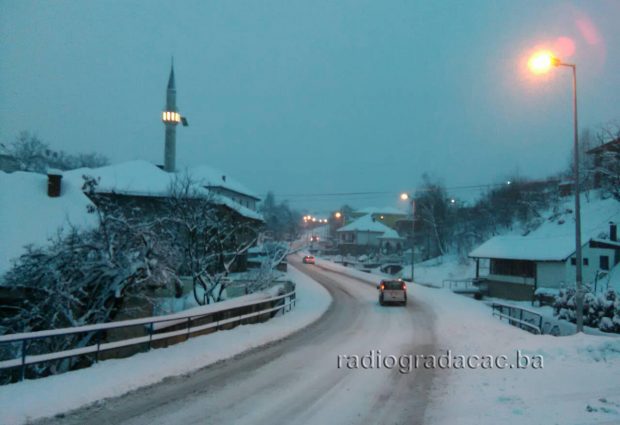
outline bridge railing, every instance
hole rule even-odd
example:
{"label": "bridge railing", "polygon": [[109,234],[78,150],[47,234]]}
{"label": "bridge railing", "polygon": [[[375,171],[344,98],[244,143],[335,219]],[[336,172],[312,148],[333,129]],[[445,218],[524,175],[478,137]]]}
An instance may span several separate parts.
{"label": "bridge railing", "polygon": [[[175,338],[177,342],[188,339],[197,334],[217,331],[223,326],[232,327],[244,321],[259,320],[261,315],[265,320],[279,313],[284,314],[292,309],[296,302],[296,292],[294,288],[288,292],[279,295],[236,303],[232,306],[214,307],[205,312],[187,313],[179,313],[162,316],[145,318],[59,329],[4,335],[0,336],[0,353],[9,354],[9,358],[0,361],[0,371],[19,368],[18,380],[23,380],[28,367],[41,363],[61,360],[84,356],[94,356],[94,363],[98,363],[101,353],[144,344],[148,352],[155,342]],[[29,348],[39,341],[85,334],[90,334],[88,345],[43,353],[29,353]],[[132,330],[134,334],[136,329],[140,330],[139,335],[107,342],[105,337],[109,331]]]}
{"label": "bridge railing", "polygon": [[492,305],[492,315],[497,317],[500,319],[506,319],[512,325],[528,331],[532,333],[542,335],[543,331],[544,317],[540,314],[531,310],[513,305],[494,302]]}

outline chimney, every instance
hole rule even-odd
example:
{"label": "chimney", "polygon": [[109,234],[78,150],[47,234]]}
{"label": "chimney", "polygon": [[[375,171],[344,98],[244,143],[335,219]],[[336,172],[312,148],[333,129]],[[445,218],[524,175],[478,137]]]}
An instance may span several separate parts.
{"label": "chimney", "polygon": [[226,182],[226,175],[222,175],[222,181],[225,182]]}
{"label": "chimney", "polygon": [[49,170],[47,174],[48,176],[48,197],[60,197],[61,193],[61,187],[62,173],[57,170]]}
{"label": "chimney", "polygon": [[611,241],[617,241],[617,226],[615,223],[611,222],[610,223],[610,232],[609,237]]}

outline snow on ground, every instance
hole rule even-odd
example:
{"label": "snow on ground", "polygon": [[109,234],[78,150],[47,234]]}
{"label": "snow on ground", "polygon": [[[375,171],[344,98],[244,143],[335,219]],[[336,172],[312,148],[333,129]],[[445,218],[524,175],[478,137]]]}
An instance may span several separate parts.
{"label": "snow on ground", "polygon": [[67,411],[106,398],[115,397],[144,386],[156,383],[167,377],[185,374],[248,350],[285,337],[319,319],[328,308],[332,298],[325,289],[304,274],[289,266],[288,277],[297,284],[297,304],[291,312],[264,323],[239,326],[231,330],[193,338],[186,342],[163,349],[154,350],[124,359],[107,360],[89,368],[41,379],[0,386],[0,410],[3,425],[17,424]]}
{"label": "snow on ground", "polygon": [[[485,304],[467,297],[455,294],[445,289],[437,289],[416,285],[409,285],[409,296],[431,305],[436,315],[435,331],[441,355],[450,350],[452,355],[506,356],[509,364],[516,365],[517,350],[531,358],[536,355],[543,356],[542,368],[470,369],[438,369],[431,396],[432,403],[427,409],[426,423],[435,425],[454,424],[568,424],[620,423],[620,338],[579,334],[565,337],[537,336],[521,330],[491,316],[491,311]],[[319,265],[373,282],[378,281],[382,276],[369,274],[324,261],[318,260]],[[444,271],[438,270],[433,273],[442,279],[451,267],[444,262]]]}
{"label": "snow on ground", "polygon": [[[465,262],[461,262],[456,255],[448,255],[434,258],[421,263],[415,263],[414,272],[415,281],[423,284],[438,287],[442,287],[443,281],[447,279],[458,279],[473,278],[475,275],[475,263],[469,259]],[[405,266],[399,275],[408,279],[411,275],[411,264]]]}

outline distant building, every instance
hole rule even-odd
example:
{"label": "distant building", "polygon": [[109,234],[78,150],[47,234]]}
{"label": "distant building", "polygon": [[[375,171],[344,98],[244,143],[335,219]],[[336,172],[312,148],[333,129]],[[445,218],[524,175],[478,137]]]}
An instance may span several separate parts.
{"label": "distant building", "polygon": [[338,238],[338,245],[341,253],[346,254],[352,254],[356,255],[374,252],[378,252],[382,250],[389,250],[390,252],[401,251],[403,247],[404,239],[400,237],[396,231],[375,218],[371,214],[367,214],[344,226],[337,230]]}
{"label": "distant building", "polygon": [[367,207],[355,211],[351,214],[351,218],[355,219],[360,218],[366,215],[370,215],[374,220],[382,223],[389,227],[396,229],[396,227],[398,222],[407,218],[408,214],[394,207],[383,207],[379,208],[375,207]]}
{"label": "distant building", "polygon": [[[620,151],[620,136],[618,138],[590,150],[586,153],[593,157],[594,173],[594,188],[601,188],[604,184],[606,179],[620,179]],[[609,175],[611,171],[613,175]]]}

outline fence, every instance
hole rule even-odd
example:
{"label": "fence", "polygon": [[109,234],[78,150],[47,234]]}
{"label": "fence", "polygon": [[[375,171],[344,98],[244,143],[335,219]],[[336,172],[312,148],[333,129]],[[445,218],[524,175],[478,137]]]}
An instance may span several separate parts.
{"label": "fence", "polygon": [[492,303],[492,314],[501,319],[506,318],[509,322],[509,324],[531,332],[537,334],[542,334],[543,316],[530,310],[506,304],[498,303]]}
{"label": "fence", "polygon": [[472,278],[468,278],[464,279],[447,279],[443,280],[442,285],[443,288],[447,288],[451,290],[456,293],[463,294],[469,294],[473,295],[478,299],[483,298],[481,297],[487,293],[487,288],[485,284],[482,284],[480,280]]}
{"label": "fence", "polygon": [[[19,348],[15,350],[6,350],[6,352],[18,352],[19,356],[0,361],[0,371],[19,368],[18,380],[23,380],[28,366],[49,362],[84,356],[94,356],[94,364],[99,361],[101,353],[139,345],[146,345],[146,351],[150,350],[155,342],[176,338],[177,342],[189,339],[193,334],[213,332],[224,326],[233,327],[243,321],[268,319],[279,312],[284,313],[291,310],[296,302],[296,292],[293,288],[290,292],[268,298],[238,303],[231,307],[214,308],[206,312],[187,314],[180,313],[163,316],[129,320],[69,328],[14,334],[0,336],[0,347],[6,347],[7,343]],[[90,335],[84,340],[96,342],[89,345],[45,353],[28,354],[29,349],[35,342],[55,338],[62,338],[76,335]],[[140,327],[144,335],[113,341],[106,341],[105,337],[109,331],[134,329]],[[159,331],[173,328],[163,332]],[[247,313],[240,312],[251,311]]]}

